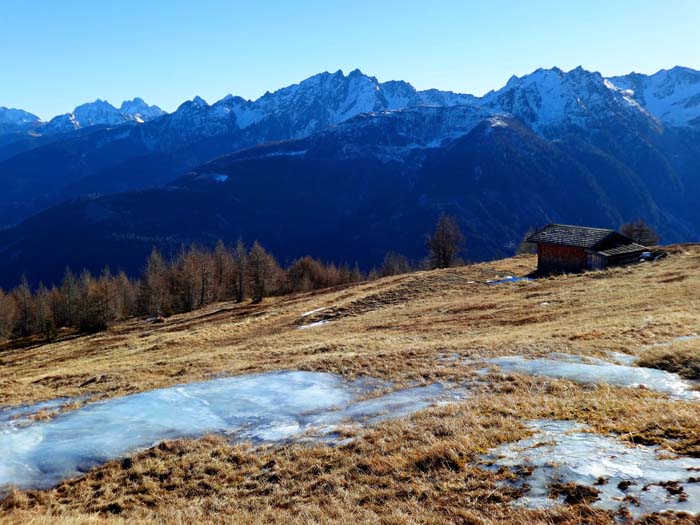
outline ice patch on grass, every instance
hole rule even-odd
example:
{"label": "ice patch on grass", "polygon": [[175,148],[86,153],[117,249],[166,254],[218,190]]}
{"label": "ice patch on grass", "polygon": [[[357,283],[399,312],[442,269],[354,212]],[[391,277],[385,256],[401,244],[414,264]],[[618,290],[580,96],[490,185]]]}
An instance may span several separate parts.
{"label": "ice patch on grass", "polygon": [[521,356],[508,356],[489,359],[489,363],[496,365],[506,372],[522,373],[553,378],[566,379],[587,384],[605,384],[621,387],[642,387],[661,392],[680,399],[700,400],[700,391],[693,390],[694,384],[681,378],[677,374],[660,370],[612,363],[598,358],[590,358],[561,353],[553,353],[547,358],[527,359]]}
{"label": "ice patch on grass", "polygon": [[60,398],[52,400],[46,401],[33,404],[7,408],[0,408],[0,432],[6,429],[10,429],[29,424],[33,421],[33,417],[40,413],[45,413],[49,415],[59,413],[62,407],[76,400],[69,398]]}
{"label": "ice patch on grass", "polygon": [[287,371],[217,379],[156,390],[95,403],[59,415],[48,421],[33,422],[23,426],[0,426],[0,488],[11,484],[23,489],[51,487],[63,479],[84,473],[90,468],[138,449],[151,446],[165,439],[191,438],[210,433],[226,434],[236,441],[278,443],[301,439],[321,439],[333,442],[332,434],[348,422],[368,424],[413,413],[441,400],[455,399],[456,393],[438,384],[409,389],[358,402],[361,397],[391,386],[386,383],[370,379],[348,381],[337,375],[313,372]]}
{"label": "ice patch on grass", "polygon": [[671,511],[682,511],[696,514],[700,512],[700,483],[687,481],[700,475],[700,459],[676,456],[652,446],[630,446],[614,438],[585,432],[584,426],[568,421],[536,420],[527,423],[535,433],[532,437],[516,442],[502,445],[483,458],[489,464],[488,469],[495,470],[504,467],[521,474],[515,485],[523,489],[524,493],[517,503],[530,508],[547,508],[564,502],[564,498],[554,499],[550,497],[551,485],[572,483],[592,487],[599,491],[593,506],[614,511],[626,509],[636,517],[654,512]]}
{"label": "ice patch on grass", "polygon": [[322,320],[314,322],[308,324],[299,326],[298,329],[302,330],[305,329],[312,328],[324,325],[329,323],[329,321],[327,320]]}
{"label": "ice patch on grass", "polygon": [[645,348],[662,347],[670,346],[674,344],[674,343],[678,343],[700,339],[700,335],[693,333],[695,334],[690,334],[673,338],[671,341],[651,344],[646,346]]}
{"label": "ice patch on grass", "polygon": [[520,282],[526,282],[531,281],[534,279],[526,277],[521,277],[507,276],[501,279],[491,280],[487,280],[486,283],[494,285],[497,284],[513,283]]}
{"label": "ice patch on grass", "polygon": [[631,366],[637,360],[637,356],[613,351],[609,351],[608,354],[613,361],[618,364],[627,365]]}

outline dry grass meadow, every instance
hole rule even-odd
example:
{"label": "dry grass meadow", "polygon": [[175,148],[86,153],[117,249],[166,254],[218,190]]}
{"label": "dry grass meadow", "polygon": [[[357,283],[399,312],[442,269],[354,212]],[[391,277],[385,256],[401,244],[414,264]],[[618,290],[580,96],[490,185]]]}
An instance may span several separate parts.
{"label": "dry grass meadow", "polygon": [[[486,279],[530,273],[536,262],[532,255],[461,268],[412,274],[342,288],[266,300],[262,305],[220,304],[156,324],[136,319],[97,335],[71,338],[41,346],[0,352],[0,405],[88,395],[101,399],[227,374],[232,375],[271,370],[294,369],[334,372],[350,377],[366,375],[392,380],[399,386],[411,382],[462,381],[476,373],[479,358],[512,354],[535,356],[555,351],[595,356],[609,350],[640,355],[646,364],[698,378],[699,342],[688,341],[659,346],[681,336],[700,332],[700,246],[675,246],[666,260],[599,272],[498,285],[485,284]],[[15,524],[149,523],[162,524],[215,523],[328,523],[439,524],[615,523],[616,517],[581,502],[546,511],[528,511],[510,504],[518,495],[497,483],[512,474],[482,470],[478,465],[479,456],[498,444],[528,436],[523,420],[535,418],[573,419],[635,443],[653,443],[682,454],[700,457],[700,404],[671,400],[648,390],[585,386],[565,381],[494,372],[467,399],[455,404],[428,409],[413,416],[354,431],[357,438],[344,446],[302,445],[257,448],[230,444],[219,436],[168,442],[92,470],[89,474],[46,491],[13,492],[0,503],[0,522]],[[645,517],[642,524],[700,523],[700,519],[681,515]],[[302,331],[297,326],[325,319],[329,323]],[[302,319],[303,312],[326,308]]]}

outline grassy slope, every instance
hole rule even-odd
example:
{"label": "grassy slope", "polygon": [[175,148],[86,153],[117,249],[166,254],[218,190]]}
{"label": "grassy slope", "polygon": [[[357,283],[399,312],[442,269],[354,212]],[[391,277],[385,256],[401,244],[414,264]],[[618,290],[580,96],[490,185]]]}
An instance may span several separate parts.
{"label": "grassy slope", "polygon": [[[457,380],[474,373],[473,366],[439,358],[456,354],[471,358],[509,354],[539,355],[556,350],[598,356],[605,350],[642,354],[648,345],[695,332],[700,324],[700,247],[683,246],[665,261],[594,273],[495,286],[483,284],[487,278],[528,273],[535,265],[534,257],[525,256],[470,267],[402,276],[335,290],[271,299],[260,305],[221,304],[156,325],[137,320],[95,336],[76,338],[38,347],[0,353],[0,405],[87,394],[102,398],[206,378],[221,372],[236,374],[290,368],[378,376],[403,384],[410,381]],[[617,432],[631,441],[654,443],[682,453],[700,455],[700,408],[697,404],[666,400],[650,391],[584,387],[567,382],[496,374],[471,398],[458,405],[427,410],[410,420],[396,421],[365,431],[353,444],[340,448],[291,446],[255,452],[244,446],[231,447],[219,438],[173,442],[135,455],[129,463],[114,462],[50,491],[15,493],[0,505],[3,520],[19,523],[89,523],[96,519],[180,523],[201,521],[305,523],[318,521],[396,523],[533,523],[611,523],[611,517],[582,505],[546,512],[515,511],[505,503],[514,497],[495,483],[507,475],[482,472],[470,462],[496,444],[526,436],[521,420],[540,417],[575,418],[605,432]],[[331,323],[303,331],[297,326],[327,318]],[[329,308],[301,319],[300,314],[321,307]],[[665,520],[684,523],[682,516]]]}

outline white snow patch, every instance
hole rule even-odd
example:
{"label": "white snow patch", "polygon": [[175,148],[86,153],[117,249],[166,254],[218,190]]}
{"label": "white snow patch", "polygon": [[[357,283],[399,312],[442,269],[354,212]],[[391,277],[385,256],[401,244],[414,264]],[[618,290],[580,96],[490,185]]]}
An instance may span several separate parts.
{"label": "white snow patch", "polygon": [[491,127],[508,127],[508,123],[503,120],[500,116],[496,116],[489,118],[488,121]]}
{"label": "white snow patch", "polygon": [[324,325],[329,323],[329,321],[327,320],[322,320],[300,326],[297,328],[301,330],[305,329],[312,328]]}
{"label": "white snow patch", "polygon": [[[482,459],[492,464],[487,468],[494,470],[505,467],[518,473],[523,467],[534,470],[515,484],[527,491],[518,501],[519,505],[531,508],[548,508],[564,502],[562,497],[558,500],[550,498],[550,486],[555,483],[574,483],[593,487],[599,491],[598,498],[592,505],[600,508],[614,511],[627,509],[636,517],[649,513],[667,511],[700,512],[700,483],[687,482],[690,477],[698,477],[700,459],[680,457],[651,446],[630,446],[616,439],[587,432],[585,426],[569,421],[536,420],[528,423],[528,427],[535,431],[535,435],[517,442],[505,444],[495,449]],[[679,494],[672,494],[662,485],[669,482],[678,484],[673,486],[684,490]]]}

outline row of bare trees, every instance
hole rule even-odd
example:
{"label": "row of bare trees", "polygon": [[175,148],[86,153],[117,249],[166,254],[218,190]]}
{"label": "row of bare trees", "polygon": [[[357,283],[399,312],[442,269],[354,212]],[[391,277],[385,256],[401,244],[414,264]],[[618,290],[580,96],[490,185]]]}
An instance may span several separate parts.
{"label": "row of bare trees", "polygon": [[135,316],[158,317],[195,310],[213,302],[250,300],[259,303],[265,296],[308,291],[410,272],[421,269],[442,268],[460,264],[464,238],[454,218],[444,215],[439,218],[434,234],[426,239],[429,255],[422,263],[414,264],[403,255],[393,252],[387,253],[381,266],[365,274],[357,267],[323,262],[308,256],[296,260],[286,269],[282,269],[274,257],[256,242],[249,248],[240,240],[230,248],[220,241],[213,251],[196,247],[185,249],[172,260],[166,260],[155,248],[148,259],[140,279],[132,279],[123,273],[114,274],[107,268],[97,277],[86,271],[78,275],[67,269],[61,283],[48,288],[42,284],[33,291],[26,279],[8,294],[0,290],[0,339],[40,336],[46,340],[54,340],[60,328],[70,328],[83,332],[96,332],[104,329],[113,322]]}
{"label": "row of bare trees", "polygon": [[368,278],[358,268],[324,263],[310,257],[300,258],[284,271],[272,255],[256,242],[248,249],[241,240],[230,248],[219,242],[214,251],[194,247],[184,250],[171,261],[167,261],[155,248],[148,259],[143,274],[137,281],[122,273],[114,275],[107,268],[97,277],[86,271],[78,275],[67,269],[61,283],[48,288],[42,284],[33,291],[26,280],[7,294],[0,289],[0,339],[19,338],[38,335],[49,341],[56,336],[60,327],[73,328],[82,332],[95,332],[105,329],[110,323],[134,316],[157,317],[195,310],[213,302],[250,300],[259,303],[265,296],[312,290],[355,282]]}

